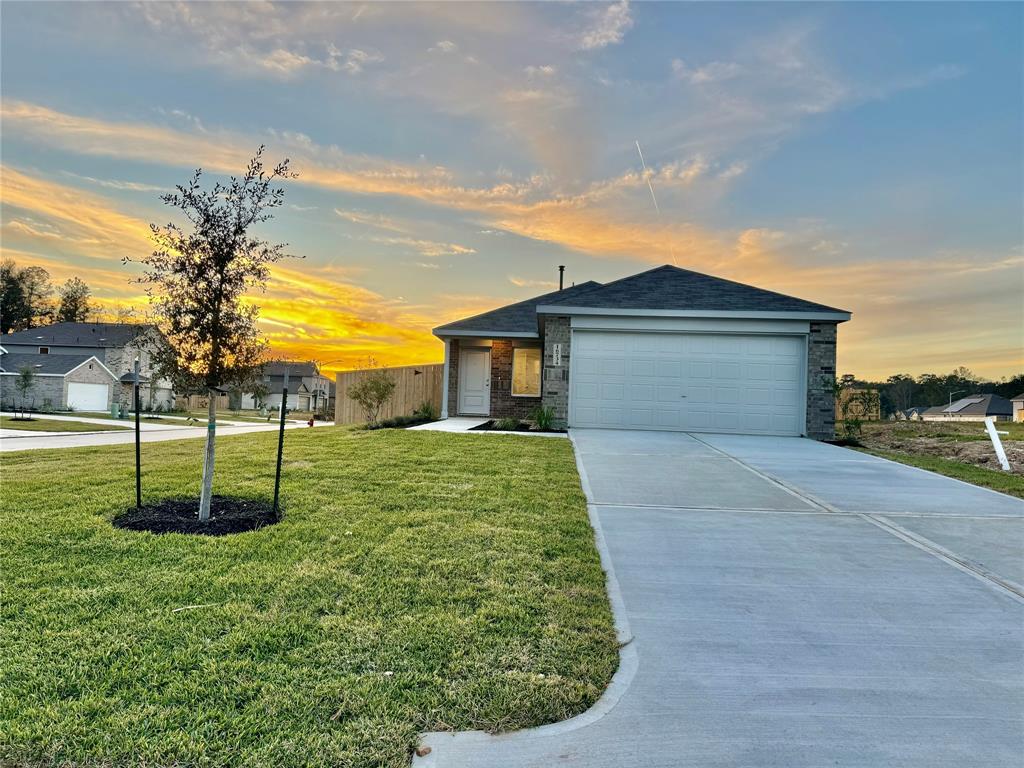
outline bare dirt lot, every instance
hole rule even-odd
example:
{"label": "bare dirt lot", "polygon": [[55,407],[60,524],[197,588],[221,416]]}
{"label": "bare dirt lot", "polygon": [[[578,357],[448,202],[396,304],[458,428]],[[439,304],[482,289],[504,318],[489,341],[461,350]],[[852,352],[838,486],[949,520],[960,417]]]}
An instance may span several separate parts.
{"label": "bare dirt lot", "polygon": [[[933,456],[991,469],[1001,469],[983,422],[893,422],[885,421],[864,423],[861,443],[868,449],[895,452],[917,456]],[[1024,423],[997,422],[997,429],[1011,433],[1001,437],[1013,473],[1024,476]]]}

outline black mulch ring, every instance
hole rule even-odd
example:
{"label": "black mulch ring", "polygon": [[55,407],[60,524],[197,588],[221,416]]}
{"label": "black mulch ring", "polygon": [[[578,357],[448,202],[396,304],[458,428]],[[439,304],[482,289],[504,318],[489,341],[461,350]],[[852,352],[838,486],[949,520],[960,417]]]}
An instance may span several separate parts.
{"label": "black mulch ring", "polygon": [[211,500],[211,516],[204,524],[198,521],[199,499],[169,499],[125,511],[113,519],[112,524],[119,528],[156,533],[178,533],[217,536],[254,530],[279,522],[280,516],[274,514],[271,503],[260,500],[214,495]]}

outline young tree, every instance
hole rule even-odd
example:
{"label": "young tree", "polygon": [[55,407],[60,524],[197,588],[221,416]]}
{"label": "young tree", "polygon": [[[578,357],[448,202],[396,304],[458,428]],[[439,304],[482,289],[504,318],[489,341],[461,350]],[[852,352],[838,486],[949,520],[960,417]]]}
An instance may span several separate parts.
{"label": "young tree", "polygon": [[231,177],[227,183],[216,182],[209,190],[200,188],[202,169],[197,170],[188,183],[161,197],[164,203],[178,210],[188,224],[150,225],[156,249],[150,256],[139,260],[146,268],[143,276],[158,325],[168,344],[153,350],[153,363],[159,375],[172,381],[181,392],[203,387],[209,391],[208,426],[198,520],[209,519],[215,458],[216,390],[252,379],[260,371],[267,344],[257,327],[258,308],[243,301],[249,288],[265,289],[270,265],[287,256],[283,244],[272,244],[249,233],[253,226],[273,218],[270,211],[283,203],[284,193],[279,180],[294,177],[287,159],[268,171],[264,166],[262,145],[241,177]]}
{"label": "young tree", "polygon": [[59,305],[56,315],[56,322],[85,322],[91,311],[91,306],[90,302],[91,292],[87,284],[78,277],[74,277],[67,280],[58,292],[60,297]]}
{"label": "young tree", "polygon": [[33,388],[35,381],[35,371],[28,365],[24,365],[18,371],[15,381],[15,388],[19,391],[22,414],[24,416],[25,406],[25,400],[29,391]]}
{"label": "young tree", "polygon": [[397,385],[394,379],[384,370],[377,370],[372,372],[356,384],[349,387],[346,394],[362,407],[368,423],[371,427],[377,424],[381,408],[390,400]]}

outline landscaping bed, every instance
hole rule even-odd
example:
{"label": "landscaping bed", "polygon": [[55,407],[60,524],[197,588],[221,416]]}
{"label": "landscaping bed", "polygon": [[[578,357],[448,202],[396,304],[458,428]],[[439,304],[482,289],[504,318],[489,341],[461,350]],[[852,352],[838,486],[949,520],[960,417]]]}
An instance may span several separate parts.
{"label": "landscaping bed", "polygon": [[[601,569],[570,445],[564,440],[525,441],[494,435],[483,451],[477,438],[443,433],[329,427],[286,432],[281,501],[287,512],[276,525],[231,536],[157,535],[112,527],[111,519],[134,504],[133,445],[4,454],[0,549],[5,555],[0,621],[4,627],[4,653],[0,655],[0,764],[104,766],[406,766],[421,731],[452,729],[506,730],[558,721],[582,712],[598,699],[618,665],[618,650]],[[273,486],[276,433],[219,437],[215,493],[270,500]],[[143,445],[143,502],[149,503],[199,492],[203,439]]]}
{"label": "landscaping bed", "polygon": [[131,530],[158,533],[176,533],[218,536],[255,530],[276,523],[279,519],[271,503],[257,499],[236,498],[214,495],[211,499],[209,520],[202,522],[198,520],[199,498],[163,500],[127,510],[114,518],[112,522],[115,527]]}
{"label": "landscaping bed", "polygon": [[527,421],[512,419],[499,419],[497,420],[488,420],[487,422],[471,428],[472,431],[492,431],[515,432],[536,432],[558,434],[558,433],[565,434],[567,430],[554,428],[540,429],[535,425]]}

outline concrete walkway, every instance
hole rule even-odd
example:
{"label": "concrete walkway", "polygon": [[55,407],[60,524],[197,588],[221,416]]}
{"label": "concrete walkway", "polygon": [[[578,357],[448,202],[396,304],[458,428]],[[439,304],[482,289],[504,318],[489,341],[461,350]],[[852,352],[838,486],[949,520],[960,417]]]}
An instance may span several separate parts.
{"label": "concrete walkway", "polygon": [[520,435],[530,437],[544,437],[567,438],[567,433],[551,432],[505,431],[497,430],[475,430],[476,427],[491,421],[491,417],[450,417],[448,418],[409,427],[410,430],[447,432],[452,433],[462,433],[474,435]]}
{"label": "concrete walkway", "polygon": [[[0,453],[16,451],[126,444],[134,443],[134,428],[114,431],[69,433],[63,432],[22,432],[17,436],[10,436],[5,429],[0,438]],[[140,440],[144,443],[186,439],[206,438],[207,426],[193,427],[172,425],[140,424]],[[217,422],[217,438],[256,432],[277,431],[279,424],[224,424]],[[285,429],[309,428],[305,422],[286,422]],[[315,422],[315,427],[334,426],[332,422]]]}
{"label": "concrete walkway", "polygon": [[1019,569],[1024,556],[1024,501],[855,452],[802,439],[586,430],[572,433],[624,645],[620,668],[606,694],[591,711],[563,723],[496,736],[478,732],[424,735],[430,753],[413,761],[418,766],[499,768],[507,766],[714,767],[937,766],[1019,767],[1024,749],[1024,601]]}

